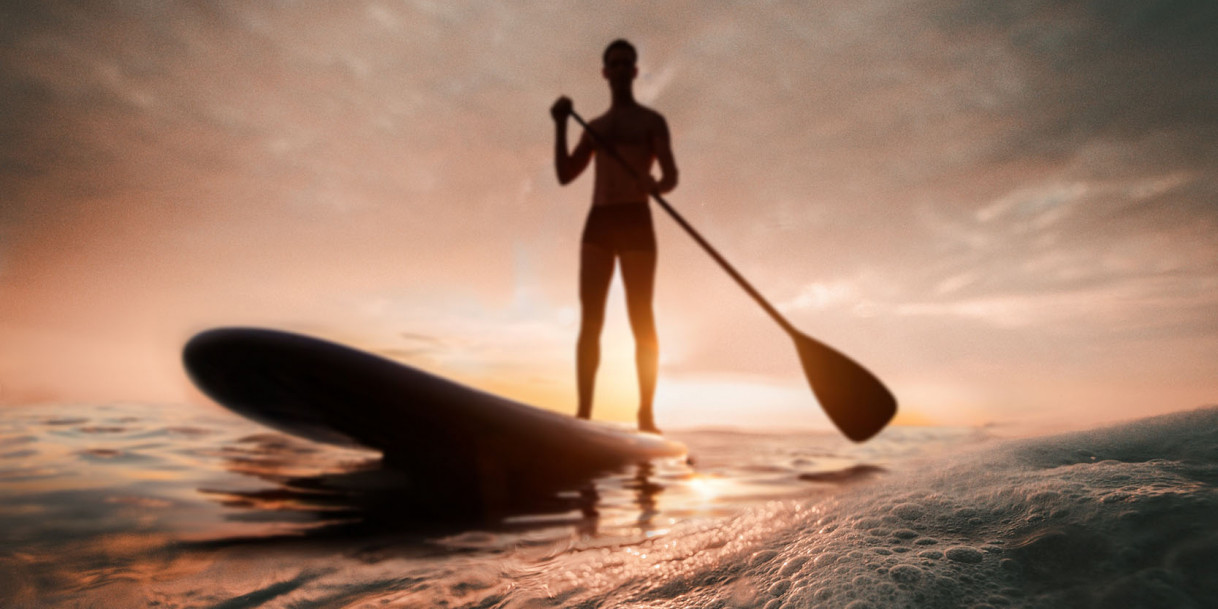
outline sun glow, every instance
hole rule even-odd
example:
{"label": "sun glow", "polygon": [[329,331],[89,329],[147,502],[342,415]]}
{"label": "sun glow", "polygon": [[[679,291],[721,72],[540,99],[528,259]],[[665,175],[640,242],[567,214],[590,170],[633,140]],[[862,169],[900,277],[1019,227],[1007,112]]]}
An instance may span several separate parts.
{"label": "sun glow", "polygon": [[711,475],[695,473],[687,481],[690,489],[705,502],[711,502],[724,494],[725,488],[728,482],[720,478]]}
{"label": "sun glow", "polygon": [[677,428],[707,426],[733,426],[779,428],[821,428],[829,425],[811,391],[800,377],[783,382],[760,376],[722,374],[689,376],[666,378],[662,371],[656,398],[656,412],[659,423]]}

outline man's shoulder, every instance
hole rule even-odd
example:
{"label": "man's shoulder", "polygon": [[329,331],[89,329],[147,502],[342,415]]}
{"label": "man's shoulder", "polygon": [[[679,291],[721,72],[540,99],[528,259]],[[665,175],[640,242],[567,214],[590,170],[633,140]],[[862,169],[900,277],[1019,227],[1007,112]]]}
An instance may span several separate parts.
{"label": "man's shoulder", "polygon": [[655,137],[667,140],[669,136],[668,126],[665,118],[661,113],[651,108],[643,106],[647,117],[646,121],[648,131]]}
{"label": "man's shoulder", "polygon": [[664,116],[658,111],[650,107],[639,104],[639,107],[648,118],[650,120],[661,122],[664,122],[665,120]]}
{"label": "man's shoulder", "polygon": [[613,123],[613,119],[609,110],[604,113],[594,117],[588,121],[589,125],[597,132],[608,132]]}

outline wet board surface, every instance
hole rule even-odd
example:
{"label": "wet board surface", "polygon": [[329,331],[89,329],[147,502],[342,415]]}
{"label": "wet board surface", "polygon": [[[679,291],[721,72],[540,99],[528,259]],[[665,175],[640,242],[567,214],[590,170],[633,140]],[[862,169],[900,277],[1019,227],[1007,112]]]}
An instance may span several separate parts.
{"label": "wet board surface", "polygon": [[685,446],[654,434],[638,433],[623,426],[582,420],[493,395],[364,351],[300,334],[257,328],[222,328],[204,331],[191,339],[184,348],[183,361],[190,378],[207,396],[238,414],[272,428],[315,441],[346,446],[360,446],[383,451],[385,465],[407,471],[430,485],[513,484],[523,481],[560,484],[654,459],[683,457]]}

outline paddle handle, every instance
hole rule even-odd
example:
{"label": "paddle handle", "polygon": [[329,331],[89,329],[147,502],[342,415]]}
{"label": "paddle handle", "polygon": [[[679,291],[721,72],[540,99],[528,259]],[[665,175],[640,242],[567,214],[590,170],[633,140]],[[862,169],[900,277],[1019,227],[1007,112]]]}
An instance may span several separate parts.
{"label": "paddle handle", "polygon": [[[700,245],[789,335],[800,335],[797,329],[770,303],[691,225],[657,192],[650,192],[651,197]],[[571,115],[599,145],[615,159],[637,180],[642,181],[642,177],[617,151],[610,143],[606,141],[578,114],[572,108]]]}

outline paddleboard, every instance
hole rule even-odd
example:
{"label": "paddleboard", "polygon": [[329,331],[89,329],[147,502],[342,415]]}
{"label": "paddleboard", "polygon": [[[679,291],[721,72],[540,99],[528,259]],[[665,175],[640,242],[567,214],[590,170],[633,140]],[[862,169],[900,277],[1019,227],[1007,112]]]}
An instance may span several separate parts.
{"label": "paddleboard", "polygon": [[408,471],[422,483],[440,487],[533,484],[564,484],[653,459],[682,457],[687,451],[683,445],[654,434],[639,433],[623,426],[587,421],[490,394],[364,351],[304,335],[260,328],[218,328],[195,335],[184,347],[183,361],[190,378],[203,393],[232,411],[279,431],[324,443],[382,450],[386,466]]}

